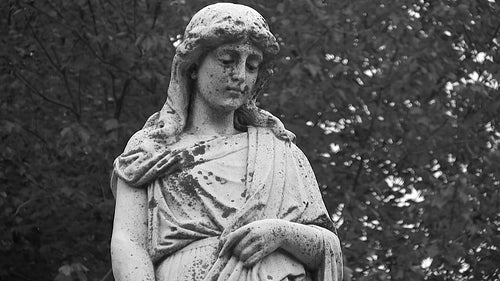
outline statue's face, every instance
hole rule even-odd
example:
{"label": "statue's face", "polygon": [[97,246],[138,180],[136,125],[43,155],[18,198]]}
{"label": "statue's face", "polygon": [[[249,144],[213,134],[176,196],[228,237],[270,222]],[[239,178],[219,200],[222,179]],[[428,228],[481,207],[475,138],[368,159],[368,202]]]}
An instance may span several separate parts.
{"label": "statue's face", "polygon": [[207,106],[217,110],[230,111],[234,111],[247,102],[253,92],[253,89],[256,83],[260,65],[263,59],[263,53],[258,48],[247,42],[234,43],[224,44],[209,52],[200,63],[197,71],[196,88],[196,98]]}

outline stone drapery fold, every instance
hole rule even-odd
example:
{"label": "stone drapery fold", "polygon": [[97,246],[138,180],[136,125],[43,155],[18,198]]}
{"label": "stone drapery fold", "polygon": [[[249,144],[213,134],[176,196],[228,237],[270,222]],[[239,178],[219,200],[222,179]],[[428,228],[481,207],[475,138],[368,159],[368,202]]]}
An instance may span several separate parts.
{"label": "stone drapery fold", "polygon": [[[216,233],[222,242],[233,231],[251,222],[266,219],[281,219],[318,228],[322,234],[323,257],[320,267],[311,275],[315,281],[342,280],[342,256],[339,242],[334,225],[329,216],[322,199],[316,179],[307,158],[295,144],[278,139],[270,129],[255,127],[248,127],[248,156],[245,186],[246,190],[246,197],[242,206],[232,215],[229,223],[225,223],[225,228]],[[198,163],[211,161],[211,153],[200,153],[200,145],[215,145],[209,141],[202,144],[198,143],[183,149],[171,149],[160,139],[144,139],[140,142],[129,144],[125,152],[115,160],[112,181],[112,187],[116,185],[116,180],[118,176],[131,186],[142,187],[153,185],[161,178]],[[247,276],[249,281],[253,275],[246,271],[251,269],[242,268],[241,263],[234,257],[222,256],[215,260],[204,281],[225,281],[232,280],[236,271],[241,271],[238,276]],[[193,241],[204,236],[193,233]]]}

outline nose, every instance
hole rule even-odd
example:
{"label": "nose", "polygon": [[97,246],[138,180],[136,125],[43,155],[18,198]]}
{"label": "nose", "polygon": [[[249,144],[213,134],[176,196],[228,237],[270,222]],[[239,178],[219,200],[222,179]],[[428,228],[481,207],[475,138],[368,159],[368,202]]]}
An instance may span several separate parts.
{"label": "nose", "polygon": [[234,66],[234,67],[232,75],[232,79],[239,82],[244,82],[246,77],[246,70],[245,63],[238,63],[238,64]]}

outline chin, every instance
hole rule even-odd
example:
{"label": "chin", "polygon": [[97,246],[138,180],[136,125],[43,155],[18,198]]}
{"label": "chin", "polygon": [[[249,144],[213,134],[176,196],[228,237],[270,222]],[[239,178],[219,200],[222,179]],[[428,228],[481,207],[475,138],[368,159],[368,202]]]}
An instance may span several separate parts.
{"label": "chin", "polygon": [[244,103],[245,102],[236,101],[232,100],[222,104],[218,104],[220,105],[216,107],[218,108],[216,109],[226,112],[234,111],[241,107]]}
{"label": "chin", "polygon": [[240,105],[229,105],[225,104],[227,105],[221,105],[217,107],[217,110],[219,110],[223,112],[230,112],[235,111],[240,107],[242,106]]}

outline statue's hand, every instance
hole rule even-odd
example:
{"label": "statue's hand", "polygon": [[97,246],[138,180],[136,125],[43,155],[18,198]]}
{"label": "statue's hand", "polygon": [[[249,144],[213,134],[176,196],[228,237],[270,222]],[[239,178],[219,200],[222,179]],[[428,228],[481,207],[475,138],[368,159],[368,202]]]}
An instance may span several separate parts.
{"label": "statue's hand", "polygon": [[240,228],[234,232],[228,235],[223,247],[219,255],[222,256],[230,253],[238,257],[245,267],[250,267],[254,265],[263,258],[273,252],[281,246],[286,236],[287,221],[276,219],[266,219],[253,222]]}

